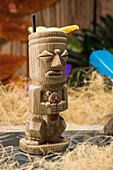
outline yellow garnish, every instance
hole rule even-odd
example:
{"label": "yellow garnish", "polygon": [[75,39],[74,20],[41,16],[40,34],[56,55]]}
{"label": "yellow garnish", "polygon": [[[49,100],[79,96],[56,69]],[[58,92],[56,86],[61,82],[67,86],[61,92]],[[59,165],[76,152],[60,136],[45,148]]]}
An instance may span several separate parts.
{"label": "yellow garnish", "polygon": [[59,27],[59,31],[63,31],[67,33],[68,33],[77,29],[79,29],[79,26],[75,25],[70,25],[72,26],[68,26],[60,28]]}
{"label": "yellow garnish", "polygon": [[[68,33],[77,29],[79,29],[79,26],[75,25],[71,25],[71,26],[62,27],[60,28],[54,27],[46,28],[48,27],[40,26],[36,27],[36,32],[43,31],[63,31],[67,33]],[[29,27],[28,29],[29,33],[32,33],[32,27]]]}

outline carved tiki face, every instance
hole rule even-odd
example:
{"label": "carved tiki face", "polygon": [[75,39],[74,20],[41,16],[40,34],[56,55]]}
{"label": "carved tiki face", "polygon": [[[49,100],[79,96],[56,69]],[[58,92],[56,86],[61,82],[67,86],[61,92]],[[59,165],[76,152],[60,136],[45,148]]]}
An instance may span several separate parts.
{"label": "carved tiki face", "polygon": [[67,46],[67,39],[66,34],[65,32],[57,31],[49,31],[45,32],[38,32],[30,34],[29,39],[29,52],[30,78],[38,83],[43,84],[57,84],[61,83],[65,81],[65,73],[66,63],[68,55],[66,48]]}

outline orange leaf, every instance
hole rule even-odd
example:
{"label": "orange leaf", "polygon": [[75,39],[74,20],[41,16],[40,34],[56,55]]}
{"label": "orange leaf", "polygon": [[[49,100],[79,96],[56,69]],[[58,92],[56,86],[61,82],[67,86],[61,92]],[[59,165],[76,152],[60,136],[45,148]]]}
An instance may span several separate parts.
{"label": "orange leaf", "polygon": [[1,0],[0,3],[0,9],[2,9],[4,11],[14,13],[23,13],[23,14],[27,13],[31,13],[36,12],[40,10],[44,9],[50,6],[58,0]]}
{"label": "orange leaf", "polygon": [[13,14],[0,13],[0,38],[3,38],[8,40],[23,41],[27,41],[29,33],[28,32],[28,28],[31,24],[30,22],[23,18]]}
{"label": "orange leaf", "polygon": [[21,85],[24,81],[22,78],[14,75],[9,78],[3,81],[4,84],[7,85],[5,84],[14,85],[19,85],[17,84]]}
{"label": "orange leaf", "polygon": [[14,74],[19,68],[27,59],[29,57],[25,56],[22,56],[10,55],[6,54],[8,55],[0,55],[0,80],[3,80],[8,78]]}

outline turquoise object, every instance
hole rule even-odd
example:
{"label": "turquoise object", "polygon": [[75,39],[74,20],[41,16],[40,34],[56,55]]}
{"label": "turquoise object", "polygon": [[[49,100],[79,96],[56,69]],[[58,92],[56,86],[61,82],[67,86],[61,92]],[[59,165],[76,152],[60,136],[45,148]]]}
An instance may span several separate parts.
{"label": "turquoise object", "polygon": [[113,78],[113,54],[108,51],[104,49],[102,50],[97,50],[92,52],[89,58],[89,60],[90,64],[96,68],[100,74],[101,74],[108,77]]}

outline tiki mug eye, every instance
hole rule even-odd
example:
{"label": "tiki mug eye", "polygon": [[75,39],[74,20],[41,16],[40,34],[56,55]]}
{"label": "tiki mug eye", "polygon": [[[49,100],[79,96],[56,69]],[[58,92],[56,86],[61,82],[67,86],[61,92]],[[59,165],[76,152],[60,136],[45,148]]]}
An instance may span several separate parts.
{"label": "tiki mug eye", "polygon": [[65,49],[61,56],[62,59],[66,62],[68,58],[68,51]]}
{"label": "tiki mug eye", "polygon": [[38,54],[40,55],[36,57],[41,60],[45,60],[48,61],[52,59],[53,55],[52,53],[46,50],[45,50],[40,54]]}

